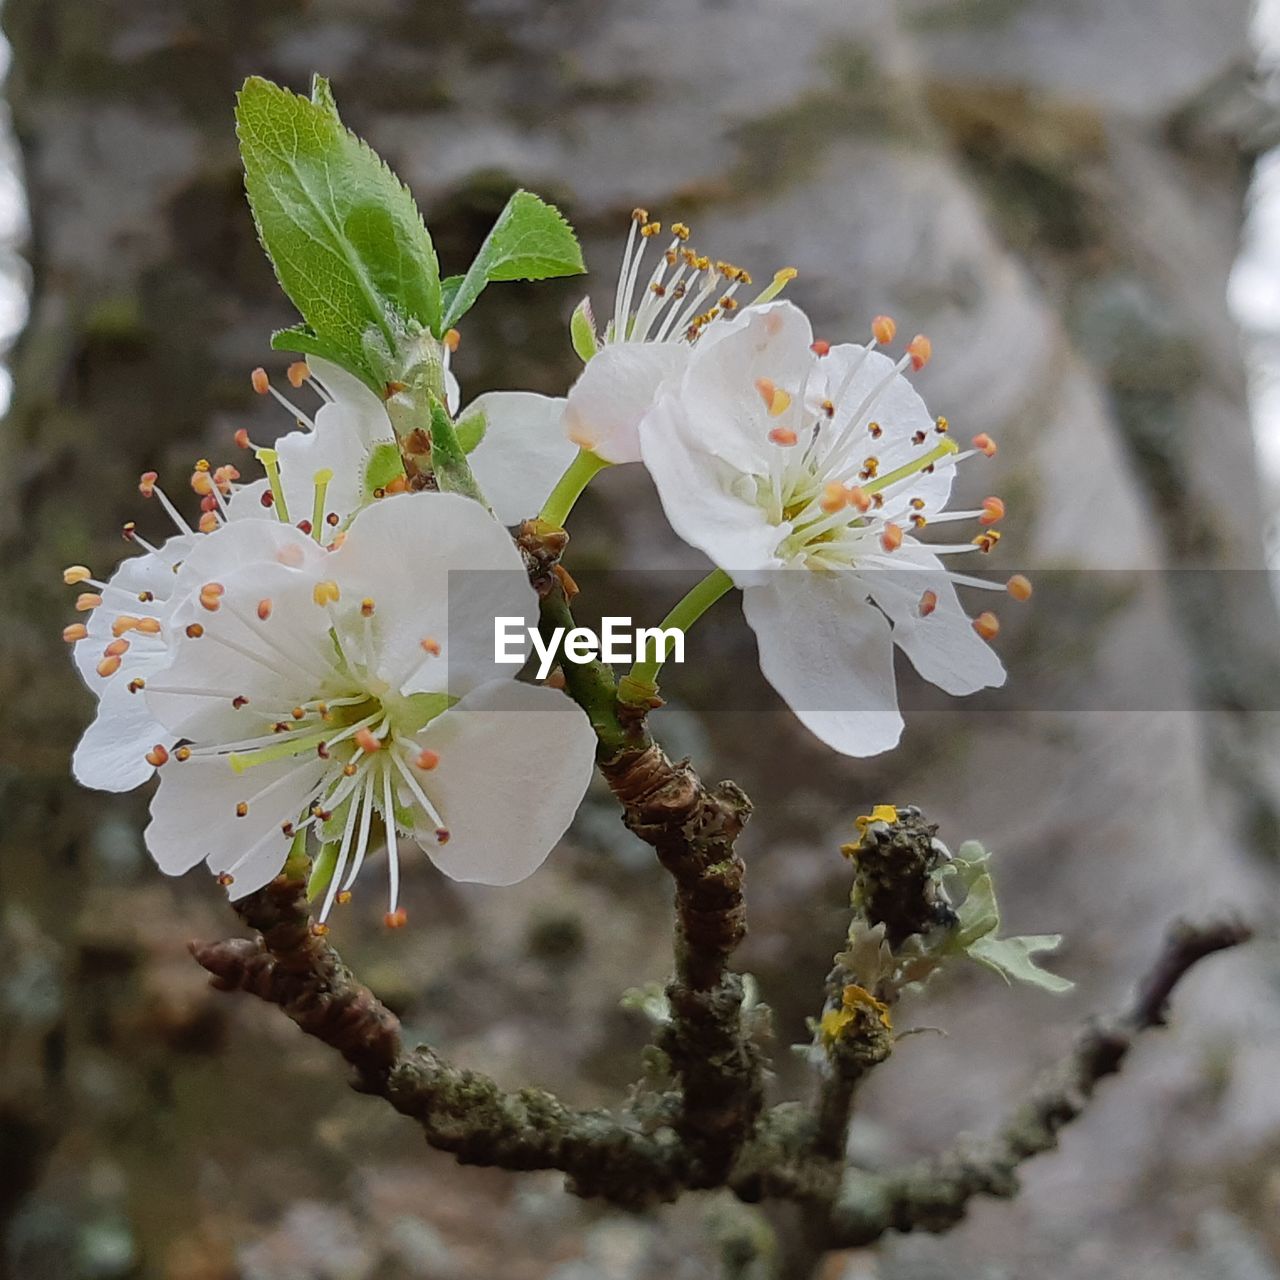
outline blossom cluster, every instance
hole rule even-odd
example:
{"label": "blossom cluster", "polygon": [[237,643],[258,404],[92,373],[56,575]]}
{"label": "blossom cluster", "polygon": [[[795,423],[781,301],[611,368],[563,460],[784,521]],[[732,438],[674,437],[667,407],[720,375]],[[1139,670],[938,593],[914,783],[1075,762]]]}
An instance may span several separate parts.
{"label": "blossom cluster", "polygon": [[[766,677],[814,735],[846,755],[869,755],[895,746],[903,726],[894,694],[893,649],[899,647],[925,678],[956,695],[1003,683],[994,612],[968,618],[956,589],[993,584],[949,569],[953,556],[990,551],[1005,506],[992,496],[970,511],[947,508],[958,465],[996,452],[986,433],[961,448],[945,419],[932,417],[907,377],[930,359],[929,341],[917,335],[894,360],[895,323],[877,316],[867,343],[832,344],[815,337],[805,313],[778,296],[795,272],[783,271],[752,298],[750,273],[692,250],[686,225],[662,226],[635,211],[610,317],[599,333],[587,302],[575,312],[570,333],[586,367],[564,398],[517,391],[485,394],[463,408],[449,365],[456,329],[437,343],[445,413],[465,445],[473,492],[442,492],[410,484],[398,422],[367,380],[317,355],[288,367],[291,397],[255,369],[253,389],[282,403],[293,429],[266,444],[235,433],[263,474],[245,481],[238,467],[198,461],[189,479],[201,512],[192,524],[151,471],[138,484],[174,527],[168,537],[150,542],[131,524],[125,533],[139,551],[103,580],[74,565],[64,579],[82,590],[64,636],[99,707],[72,760],[75,775],[85,786],[123,792],[160,775],[144,840],[159,867],[174,875],[205,862],[234,899],[267,885],[293,859],[308,867],[321,923],[349,894],[369,856],[386,848],[388,925],[401,924],[400,855],[416,847],[452,878],[501,886],[530,875],[568,828],[591,776],[597,741],[587,717],[556,682],[523,683],[492,652],[495,617],[537,628],[538,601],[510,528],[534,516],[561,525],[588,479],[605,465],[639,463],[649,471],[671,528],[714,565],[712,577],[666,620],[683,630],[722,593],[738,589]],[[928,541],[927,527],[973,521],[976,535],[959,541]],[[632,669],[630,691],[656,690],[656,666]],[[998,588],[1025,600],[1031,585],[1018,575]],[[449,592],[449,575],[472,570],[465,593]]]}

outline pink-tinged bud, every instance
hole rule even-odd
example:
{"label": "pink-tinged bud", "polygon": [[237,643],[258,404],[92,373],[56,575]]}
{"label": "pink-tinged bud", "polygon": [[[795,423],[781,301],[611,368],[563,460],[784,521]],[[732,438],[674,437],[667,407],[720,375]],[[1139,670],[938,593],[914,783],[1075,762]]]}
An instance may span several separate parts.
{"label": "pink-tinged bud", "polygon": [[896,334],[896,323],[891,317],[881,314],[873,319],[871,327],[873,336],[878,344],[885,345],[892,343]]}
{"label": "pink-tinged bud", "polygon": [[931,341],[924,334],[917,334],[907,346],[907,352],[910,357],[912,366],[915,371],[921,370],[930,360],[932,353]]}

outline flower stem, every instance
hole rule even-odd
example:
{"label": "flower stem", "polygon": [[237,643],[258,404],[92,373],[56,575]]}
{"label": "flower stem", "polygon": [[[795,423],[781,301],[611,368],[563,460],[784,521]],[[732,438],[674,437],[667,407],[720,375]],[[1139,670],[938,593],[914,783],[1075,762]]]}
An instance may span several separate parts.
{"label": "flower stem", "polygon": [[588,450],[581,450],[557,482],[540,513],[539,518],[561,529],[575,503],[595,475],[611,464]]}
{"label": "flower stem", "polygon": [[[733,587],[733,581],[723,569],[716,568],[698,583],[671,609],[660,625],[661,630],[676,629],[686,633],[710,607]],[[652,699],[657,689],[657,676],[666,659],[666,644],[661,653],[635,663],[626,677],[619,683],[619,696],[622,701],[642,705]]]}

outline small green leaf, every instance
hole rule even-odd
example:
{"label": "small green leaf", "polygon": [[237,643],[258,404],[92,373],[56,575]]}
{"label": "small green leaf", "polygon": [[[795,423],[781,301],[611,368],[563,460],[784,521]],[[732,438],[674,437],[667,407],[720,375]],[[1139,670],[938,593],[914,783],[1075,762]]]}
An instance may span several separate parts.
{"label": "small green leaf", "polygon": [[482,412],[472,412],[457,422],[455,428],[458,444],[466,454],[471,454],[483,439],[487,429],[487,422]]}
{"label": "small green leaf", "polygon": [[593,312],[589,297],[582,300],[573,312],[570,323],[571,342],[576,353],[585,365],[597,352],[599,347]]}
{"label": "small green leaf", "polygon": [[370,452],[364,469],[363,497],[366,502],[373,500],[375,494],[386,489],[396,478],[404,474],[403,460],[398,446],[392,442],[376,444]]}
{"label": "small green leaf", "polygon": [[457,294],[465,279],[463,275],[452,275],[441,281],[442,312],[446,315],[450,314]]}
{"label": "small green leaf", "polygon": [[527,191],[516,191],[498,218],[467,273],[457,285],[445,310],[442,329],[449,329],[472,306],[487,283],[492,281],[535,280],[580,274],[585,270],[580,248],[573,231],[558,210]]}
{"label": "small green leaf", "polygon": [[1039,967],[1033,958],[1036,954],[1056,951],[1062,940],[1061,935],[1034,935],[999,939],[989,936],[980,939],[969,946],[967,953],[970,958],[999,974],[1010,984],[1015,980],[1035,986],[1052,993],[1061,994],[1073,989],[1074,983]]}
{"label": "small green leaf", "polygon": [[361,377],[377,391],[387,379],[374,353],[380,348],[395,352],[409,326],[438,329],[441,312],[439,270],[431,240],[411,195],[375,153],[341,124],[327,83],[317,77],[310,100],[255,76],[246,81],[237,99],[236,117],[248,196],[260,238],[282,287],[304,318],[312,339],[325,345],[325,355]]}
{"label": "small green leaf", "polygon": [[487,506],[472,473],[465,453],[456,434],[452,418],[444,404],[433,395],[430,402],[431,418],[430,427],[432,468],[441,491],[460,493]]}

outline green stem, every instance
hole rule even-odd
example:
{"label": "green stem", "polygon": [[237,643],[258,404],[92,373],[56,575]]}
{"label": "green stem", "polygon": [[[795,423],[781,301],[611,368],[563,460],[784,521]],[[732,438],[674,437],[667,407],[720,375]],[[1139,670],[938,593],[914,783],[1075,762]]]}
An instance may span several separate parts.
{"label": "green stem", "polygon": [[[692,588],[670,611],[659,626],[661,630],[676,629],[685,634],[709,608],[733,587],[733,581],[723,569],[716,568]],[[666,659],[666,645],[661,653],[634,664],[629,673],[620,684],[619,695],[624,701],[642,703],[652,697],[657,687],[657,676]]]}
{"label": "green stem", "polygon": [[586,450],[581,450],[557,482],[540,513],[539,518],[561,529],[574,505],[593,477],[611,463]]}

